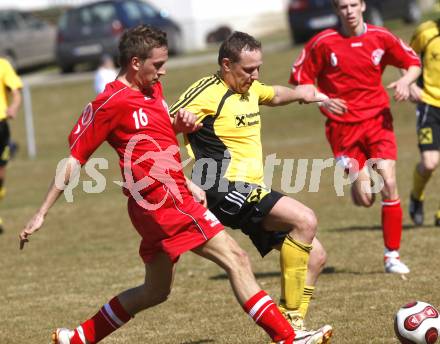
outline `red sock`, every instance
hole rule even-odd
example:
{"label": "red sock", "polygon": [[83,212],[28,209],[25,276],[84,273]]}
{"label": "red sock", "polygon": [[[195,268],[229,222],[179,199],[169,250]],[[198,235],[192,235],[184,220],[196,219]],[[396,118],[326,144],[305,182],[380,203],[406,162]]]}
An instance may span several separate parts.
{"label": "red sock", "polygon": [[294,343],[293,342],[295,335],[292,327],[280,312],[278,308],[270,297],[266,292],[262,290],[248,300],[243,306],[244,310],[251,316],[256,323],[266,331],[273,341],[277,342],[282,341],[286,344]]}
{"label": "red sock", "polygon": [[110,302],[106,304],[91,318],[87,320],[75,329],[74,335],[70,340],[70,344],[93,344],[97,343],[123,325],[131,319],[131,317],[124,309],[117,298],[115,296]]}
{"label": "red sock", "polygon": [[395,200],[382,200],[382,223],[384,242],[385,247],[389,250],[398,250],[400,246],[401,237],[402,233],[402,217],[403,217],[401,208],[400,199]]}

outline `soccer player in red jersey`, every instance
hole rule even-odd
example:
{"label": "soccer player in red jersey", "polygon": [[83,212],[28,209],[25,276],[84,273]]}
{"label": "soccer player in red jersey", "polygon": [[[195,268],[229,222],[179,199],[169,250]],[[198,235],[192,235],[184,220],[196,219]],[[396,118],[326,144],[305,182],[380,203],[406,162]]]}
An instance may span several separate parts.
{"label": "soccer player in red jersey", "polygon": [[236,297],[243,308],[268,334],[274,342],[288,344],[294,343],[295,332],[272,300],[256,283],[247,255],[225,231],[215,216],[201,204],[195,201],[191,192],[203,198],[204,192],[186,179],[182,171],[176,132],[191,132],[200,128],[195,123],[195,115],[181,109],[171,122],[159,79],[165,72],[165,63],[168,57],[166,34],[158,29],[141,25],[125,32],[121,39],[119,47],[121,70],[117,80],[108,84],[103,92],[92,102],[87,105],[69,137],[70,153],[64,172],[58,173],[41,206],[20,234],[20,248],[24,247],[30,236],[41,227],[48,212],[68,184],[75,172],[75,166],[84,165],[95,150],[106,140],[117,151],[124,180],[124,192],[128,197],[128,211],[133,224],[142,239],[139,252],[145,264],[146,272],[145,282],[114,297],[93,316],[73,330],[59,328],[52,334],[52,344],[96,344],[130,320],[136,313],[164,302],[170,293],[176,264],[180,255],[189,250],[216,263],[226,270]]}
{"label": "soccer player in red jersey", "polygon": [[388,64],[407,71],[402,77],[387,87],[394,90],[394,99],[398,101],[407,100],[410,93],[410,86],[420,75],[420,62],[418,56],[400,39],[384,28],[364,23],[363,16],[366,6],[364,0],[333,0],[333,4],[342,24],[339,29],[328,29],[318,34],[310,40],[294,64],[290,78],[290,84],[317,84],[319,90],[331,98],[320,107],[321,112],[327,117],[326,128],[326,135],[336,159],[345,169],[357,174],[357,178],[352,185],[352,198],[355,205],[369,207],[374,203],[374,194],[371,182],[372,171],[377,172],[383,180],[384,185],[380,192],[382,197],[382,225],[385,248],[384,261],[386,272],[403,274],[409,272],[408,268],[400,259],[399,251],[402,229],[402,213],[396,180],[396,168],[397,150],[388,95],[381,81],[382,73]]}

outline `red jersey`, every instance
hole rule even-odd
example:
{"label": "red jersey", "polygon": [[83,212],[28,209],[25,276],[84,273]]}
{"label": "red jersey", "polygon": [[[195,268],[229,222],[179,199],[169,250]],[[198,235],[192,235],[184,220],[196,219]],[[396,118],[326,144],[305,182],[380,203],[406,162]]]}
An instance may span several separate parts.
{"label": "red jersey", "polygon": [[316,79],[319,89],[331,98],[339,98],[347,101],[348,111],[342,116],[334,115],[321,106],[321,112],[330,119],[340,122],[359,122],[378,115],[389,110],[389,98],[381,80],[382,73],[387,65],[392,65],[398,68],[407,69],[411,66],[421,66],[420,61],[416,53],[400,39],[382,27],[365,24],[365,30],[362,35],[350,37],[344,36],[335,29],[329,29],[322,32],[312,38],[305,47],[293,66],[289,80],[290,84],[314,84]]}
{"label": "red jersey", "polygon": [[[182,170],[178,143],[169,117],[168,108],[163,96],[162,87],[159,82],[152,86],[152,94],[148,96],[139,91],[132,89],[117,80],[108,84],[105,90],[92,102],[87,105],[73,130],[69,136],[71,155],[83,165],[102,142],[107,141],[116,151],[119,157],[119,162],[126,185],[123,193],[127,194],[133,182],[137,183],[143,179],[143,185],[138,192],[143,195],[164,184],[174,195],[188,194],[186,183]],[[131,178],[126,178],[128,172]]]}

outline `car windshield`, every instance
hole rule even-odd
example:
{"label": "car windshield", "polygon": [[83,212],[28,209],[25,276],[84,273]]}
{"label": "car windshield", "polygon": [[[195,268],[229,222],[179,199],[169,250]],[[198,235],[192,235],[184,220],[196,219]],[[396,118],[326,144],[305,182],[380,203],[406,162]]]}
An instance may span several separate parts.
{"label": "car windshield", "polygon": [[19,29],[19,25],[17,19],[18,19],[15,12],[0,12],[0,26],[3,30],[8,31],[18,30]]}
{"label": "car windshield", "polygon": [[158,16],[159,14],[154,8],[149,5],[145,3],[138,4],[141,9],[142,13],[144,17],[153,18]]}
{"label": "car windshield", "polygon": [[117,18],[116,10],[113,4],[107,3],[102,3],[67,12],[60,18],[59,25],[60,29],[66,29],[74,27],[93,26],[110,23]]}
{"label": "car windshield", "polygon": [[89,15],[90,19],[94,25],[97,25],[105,23],[111,23],[115,18],[116,20],[116,12],[115,8],[113,4],[104,3],[102,4],[98,4],[90,8]]}
{"label": "car windshield", "polygon": [[149,5],[145,3],[134,2],[130,1],[122,2],[122,7],[127,18],[131,25],[138,23],[146,23],[150,20],[159,17],[159,12]]}
{"label": "car windshield", "polygon": [[124,2],[122,5],[122,7],[127,16],[128,20],[131,22],[137,22],[141,20],[142,18],[142,13],[141,13],[137,4],[138,3],[130,2]]}

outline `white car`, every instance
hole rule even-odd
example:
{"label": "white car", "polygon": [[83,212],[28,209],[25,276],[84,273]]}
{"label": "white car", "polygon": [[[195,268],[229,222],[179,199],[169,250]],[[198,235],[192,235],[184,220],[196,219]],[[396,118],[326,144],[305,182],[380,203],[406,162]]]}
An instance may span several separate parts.
{"label": "white car", "polygon": [[12,10],[2,10],[0,13],[0,56],[8,58],[15,68],[20,69],[32,67],[43,64],[54,62],[55,58],[55,51],[56,29],[52,26],[28,13]]}

